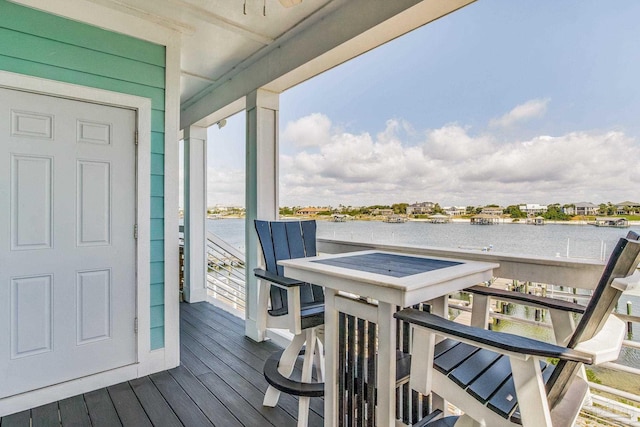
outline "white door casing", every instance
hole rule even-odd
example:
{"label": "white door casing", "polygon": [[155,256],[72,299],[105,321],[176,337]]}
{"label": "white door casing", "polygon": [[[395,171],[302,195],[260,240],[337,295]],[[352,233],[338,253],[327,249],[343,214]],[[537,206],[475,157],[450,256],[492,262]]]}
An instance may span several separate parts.
{"label": "white door casing", "polygon": [[133,234],[136,221],[136,151],[135,146],[136,114],[133,110],[8,89],[0,89],[0,268],[0,398],[13,395],[132,364],[137,361],[136,336],[134,330],[136,311],[136,242]]}

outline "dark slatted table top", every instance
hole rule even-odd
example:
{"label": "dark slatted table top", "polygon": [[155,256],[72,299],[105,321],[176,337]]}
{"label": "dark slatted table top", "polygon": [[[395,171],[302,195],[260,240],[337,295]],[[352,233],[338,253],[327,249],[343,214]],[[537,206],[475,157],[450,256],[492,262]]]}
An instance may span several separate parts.
{"label": "dark slatted table top", "polygon": [[325,259],[319,259],[312,262],[328,265],[384,275],[399,278],[463,264],[459,262],[394,254],[378,252],[374,253],[364,254]]}

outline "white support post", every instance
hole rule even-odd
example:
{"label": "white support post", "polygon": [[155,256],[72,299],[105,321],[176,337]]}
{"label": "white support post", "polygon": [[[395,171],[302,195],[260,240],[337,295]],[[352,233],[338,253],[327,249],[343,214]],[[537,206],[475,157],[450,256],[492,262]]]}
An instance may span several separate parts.
{"label": "white support post", "polygon": [[278,126],[279,94],[259,89],[247,95],[246,109],[247,130],[246,147],[246,211],[245,260],[246,278],[245,335],[257,341],[263,341],[265,332],[258,324],[258,288],[257,281],[252,270],[258,266],[260,258],[258,241],[254,226],[254,219],[273,220],[278,218],[278,158],[279,154],[278,145]]}
{"label": "white support post", "polygon": [[185,300],[192,303],[206,300],[207,293],[206,280],[207,269],[206,246],[207,172],[207,128],[192,126],[185,129],[184,146],[185,204],[184,222],[185,252],[185,281],[183,289]]}

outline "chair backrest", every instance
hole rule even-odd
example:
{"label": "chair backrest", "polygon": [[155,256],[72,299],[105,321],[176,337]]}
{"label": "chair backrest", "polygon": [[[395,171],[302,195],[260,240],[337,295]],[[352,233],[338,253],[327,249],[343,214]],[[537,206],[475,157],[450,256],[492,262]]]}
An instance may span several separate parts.
{"label": "chair backrest", "polygon": [[[575,348],[579,343],[590,339],[598,333],[604,325],[615,307],[622,292],[611,286],[614,279],[628,276],[636,270],[640,261],[640,235],[634,232],[629,232],[626,238],[621,238],[612,253],[582,317],[568,343],[568,347]],[[563,397],[580,366],[577,362],[560,361],[556,367],[547,384],[548,398],[550,407],[554,407]]]}
{"label": "chair backrest", "polygon": [[[315,220],[295,221],[271,221],[255,220],[255,225],[264,258],[266,271],[283,277],[283,267],[276,263],[281,260],[317,256],[316,244],[316,224]],[[301,306],[324,303],[324,292],[320,286],[308,284],[303,284],[300,290]],[[286,290],[272,285],[270,289],[271,307],[271,313],[287,314],[287,297]]]}

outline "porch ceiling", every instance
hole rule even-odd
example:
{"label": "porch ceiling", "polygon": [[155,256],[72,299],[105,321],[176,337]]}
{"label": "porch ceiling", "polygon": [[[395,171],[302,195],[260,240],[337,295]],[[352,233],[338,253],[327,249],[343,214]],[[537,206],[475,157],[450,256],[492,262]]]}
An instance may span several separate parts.
{"label": "porch ceiling", "polygon": [[[105,18],[88,17],[93,9],[93,16],[101,10],[109,10],[136,18],[141,22],[165,29],[177,35],[180,40],[180,77],[181,129],[191,124],[208,125],[206,117],[255,89],[262,88],[280,92],[360,54],[475,1],[469,0],[305,0],[298,4],[287,8],[278,0],[10,0],[75,19],[86,20],[117,31],[123,30]],[[78,13],[75,6],[81,6],[86,11],[84,15]]]}

